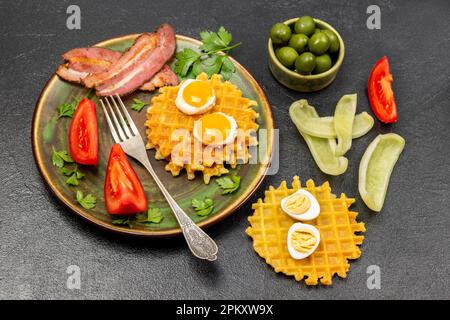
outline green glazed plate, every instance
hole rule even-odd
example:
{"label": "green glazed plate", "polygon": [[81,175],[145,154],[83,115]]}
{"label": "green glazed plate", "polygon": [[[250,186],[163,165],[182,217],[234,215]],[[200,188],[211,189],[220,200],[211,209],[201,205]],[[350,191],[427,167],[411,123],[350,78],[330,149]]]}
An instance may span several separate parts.
{"label": "green glazed plate", "polygon": [[[67,82],[54,75],[47,83],[38,100],[33,117],[32,141],[35,160],[43,178],[57,198],[71,210],[85,219],[103,228],[119,233],[147,237],[161,237],[181,234],[181,229],[158,188],[144,167],[129,157],[129,159],[141,181],[146,192],[150,207],[159,207],[165,217],[160,224],[144,224],[134,223],[132,227],[112,224],[113,218],[106,211],[103,194],[105,171],[110,150],[113,143],[112,137],[95,94],[92,99],[97,105],[97,110],[99,129],[99,165],[95,167],[78,167],[86,176],[76,188],[65,183],[66,179],[52,163],[51,154],[53,146],[56,150],[68,150],[67,136],[71,118],[62,118],[56,121],[57,108],[61,103],[70,102],[72,96],[80,98],[87,94],[88,90],[79,85]],[[185,172],[176,177],[165,171],[166,160],[154,160],[155,151],[151,149],[148,153],[152,165],[165,186],[180,205],[200,227],[206,227],[221,220],[232,213],[249,198],[261,183],[269,167],[274,143],[274,125],[271,108],[261,87],[245,68],[233,59],[236,70],[230,81],[237,85],[248,98],[255,100],[258,104],[256,110],[259,114],[258,122],[260,132],[267,130],[267,141],[262,149],[262,140],[258,148],[264,151],[259,156],[262,160],[255,164],[240,165],[229,173],[241,176],[241,187],[232,195],[222,195],[214,177],[208,186],[203,183],[203,179],[200,174],[194,180],[188,181]],[[191,198],[211,197],[215,204],[214,212],[208,217],[198,217],[191,206]],[[138,34],[134,34],[101,42],[96,45],[116,50],[123,51],[130,47]],[[86,210],[76,202],[76,190],[81,190],[85,195],[91,193],[97,197],[97,206],[91,210]],[[145,129],[146,109],[139,112],[128,109],[142,136],[145,140]],[[177,35],[177,50],[187,48],[197,49],[201,43],[194,39]],[[124,99],[125,105],[130,108],[133,97],[148,102],[155,93],[135,92]]]}

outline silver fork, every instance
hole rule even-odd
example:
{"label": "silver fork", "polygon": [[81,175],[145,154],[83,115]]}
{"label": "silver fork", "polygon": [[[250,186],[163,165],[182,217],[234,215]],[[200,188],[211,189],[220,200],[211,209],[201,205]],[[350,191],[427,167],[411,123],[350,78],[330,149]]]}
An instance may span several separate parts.
{"label": "silver fork", "polygon": [[[152,167],[148,158],[144,143],[142,138],[120,97],[117,94],[115,100],[113,96],[106,97],[100,100],[104,112],[114,140],[115,142],[120,144],[126,154],[132,157],[141,163],[148,171],[156,183],[166,199],[174,214],[182,230],[187,243],[193,255],[201,259],[212,261],[217,259],[218,248],[215,242],[200,228],[191,219],[181,208],[175,201],[156,174]],[[105,106],[106,102],[109,112]],[[123,117],[123,113],[127,120]]]}

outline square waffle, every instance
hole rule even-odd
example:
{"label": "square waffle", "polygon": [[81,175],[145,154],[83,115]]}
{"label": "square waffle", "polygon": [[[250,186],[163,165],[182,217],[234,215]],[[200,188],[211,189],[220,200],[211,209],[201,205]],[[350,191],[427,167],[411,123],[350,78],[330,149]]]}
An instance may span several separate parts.
{"label": "square waffle", "polygon": [[333,276],[337,274],[340,278],[345,278],[350,267],[348,260],[360,258],[361,252],[358,246],[362,244],[364,237],[355,233],[365,231],[364,223],[357,223],[356,218],[359,213],[347,210],[355,200],[348,198],[343,193],[338,199],[331,191],[330,184],[326,182],[320,186],[316,186],[312,180],[308,180],[304,189],[308,191],[318,200],[321,210],[320,215],[314,220],[303,222],[313,225],[319,230],[321,238],[320,244],[313,254],[302,260],[295,260],[290,256],[287,246],[287,235],[289,229],[296,221],[282,211],[280,203],[282,199],[292,194],[302,187],[299,177],[295,176],[290,190],[287,186],[286,181],[282,182],[278,188],[270,187],[265,193],[264,201],[260,199],[252,205],[255,213],[248,219],[251,226],[247,228],[246,232],[253,240],[253,246],[255,250],[275,271],[294,277],[296,281],[305,280],[306,285],[317,285],[319,281],[325,285],[331,285]]}
{"label": "square waffle", "polygon": [[[228,172],[224,164],[229,164],[233,169],[239,163],[249,163],[249,146],[257,145],[257,138],[250,132],[256,132],[258,125],[256,121],[258,114],[253,108],[258,104],[254,101],[242,96],[242,92],[231,82],[222,80],[220,75],[213,75],[209,81],[206,73],[199,74],[197,79],[210,82],[216,96],[216,102],[213,108],[204,114],[194,115],[188,115],[180,111],[176,106],[175,102],[178,91],[181,85],[161,88],[158,95],[152,98],[150,106],[147,111],[147,118],[146,123],[148,140],[147,145],[148,149],[156,148],[155,159],[167,159],[166,170],[171,172],[173,176],[179,175],[182,170],[186,170],[188,179],[195,179],[195,171],[201,171],[206,185],[212,176],[219,176]],[[239,132],[246,133],[240,144],[236,138],[231,152],[225,148],[217,148],[210,154],[204,151],[206,147],[201,145],[200,148],[194,148],[195,141],[193,135],[194,122],[204,115],[216,112],[221,112],[233,117],[236,121]],[[179,129],[184,129],[191,134],[187,143],[189,147],[181,149],[190,151],[187,157],[191,161],[182,161],[171,158],[172,152],[181,142],[175,137]]]}

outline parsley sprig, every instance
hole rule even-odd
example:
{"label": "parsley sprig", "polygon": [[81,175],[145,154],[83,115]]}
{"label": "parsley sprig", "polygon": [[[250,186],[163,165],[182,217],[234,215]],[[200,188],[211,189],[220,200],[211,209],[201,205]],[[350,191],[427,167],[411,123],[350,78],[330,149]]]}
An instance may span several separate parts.
{"label": "parsley sprig", "polygon": [[149,208],[147,212],[145,213],[118,218],[113,219],[110,223],[117,225],[125,225],[129,227],[130,228],[132,228],[135,222],[145,224],[160,224],[164,217],[160,209],[158,208]]}
{"label": "parsley sprig", "polygon": [[160,209],[158,208],[149,208],[147,212],[147,213],[140,214],[136,215],[136,221],[140,223],[151,223],[158,224],[162,221],[164,217]]}
{"label": "parsley sprig", "polygon": [[204,199],[200,199],[196,198],[192,199],[191,203],[193,207],[196,212],[196,214],[203,217],[208,216],[213,212],[214,208],[214,202],[211,198],[205,197]]}
{"label": "parsley sprig", "polygon": [[94,208],[96,205],[96,197],[91,194],[89,194],[85,196],[84,195],[82,191],[78,190],[76,194],[76,198],[79,204],[84,208],[89,210],[90,209]]}
{"label": "parsley sprig", "polygon": [[74,163],[74,161],[69,153],[65,150],[58,151],[54,148],[52,148],[52,162],[56,167],[60,168],[64,167],[65,163]]}
{"label": "parsley sprig", "polygon": [[71,99],[71,102],[67,103],[64,103],[58,106],[57,110],[58,112],[58,119],[64,117],[72,118],[74,114],[79,101],[76,97],[73,96]]}
{"label": "parsley sprig", "polygon": [[129,216],[127,217],[121,218],[117,218],[112,220],[111,223],[115,225],[126,225],[130,228],[134,227],[133,226],[133,216]]}
{"label": "parsley sprig", "polygon": [[[205,72],[210,77],[214,74],[221,74],[224,80],[229,80],[235,71],[235,67],[233,63],[229,58],[227,52],[241,45],[241,42],[231,45],[232,40],[232,36],[222,25],[217,32],[203,31],[199,34],[203,43],[200,47],[200,53],[192,49],[186,48],[176,54],[177,61],[175,65],[174,71],[181,79],[194,78],[200,73]],[[219,52],[226,53],[224,54],[219,54]]]}
{"label": "parsley sprig", "polygon": [[147,103],[146,103],[136,98],[134,100],[133,98],[133,103],[131,107],[132,110],[139,112],[147,105],[149,104]]}
{"label": "parsley sprig", "polygon": [[69,177],[66,181],[66,183],[73,186],[77,186],[79,185],[79,181],[77,180],[83,179],[85,176],[85,174],[80,171],[79,171],[77,166],[76,166],[72,169],[71,169],[64,167],[60,169],[60,172],[64,175]]}
{"label": "parsley sprig", "polygon": [[225,177],[215,180],[221,189],[223,189],[222,195],[230,194],[232,193],[238,189],[240,185],[240,180],[241,180],[239,176],[234,175],[230,177]]}

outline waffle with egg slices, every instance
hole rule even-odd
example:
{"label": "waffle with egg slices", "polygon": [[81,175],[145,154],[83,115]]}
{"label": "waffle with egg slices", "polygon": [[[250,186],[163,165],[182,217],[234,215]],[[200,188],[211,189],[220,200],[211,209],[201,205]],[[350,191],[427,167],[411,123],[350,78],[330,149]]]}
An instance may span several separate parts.
{"label": "waffle with egg slices", "polygon": [[364,223],[355,221],[358,213],[347,209],[356,201],[343,194],[338,199],[331,191],[330,184],[326,182],[320,186],[316,186],[312,180],[308,180],[304,188],[312,194],[319,202],[321,209],[320,215],[315,220],[304,222],[314,226],[319,230],[321,241],[315,252],[307,258],[300,260],[293,259],[288,252],[287,243],[288,230],[296,221],[283,212],[280,204],[282,199],[294,193],[302,187],[299,177],[294,176],[291,189],[287,187],[286,181],[282,182],[278,188],[270,187],[265,193],[264,200],[260,199],[252,206],[254,213],[248,219],[251,226],[247,228],[246,232],[253,240],[254,249],[275,271],[294,277],[296,281],[304,280],[307,285],[316,285],[320,282],[325,285],[331,285],[334,274],[345,279],[350,267],[348,260],[358,259],[361,254],[360,247],[365,237],[356,233],[365,231]]}
{"label": "waffle with egg slices", "polygon": [[[150,106],[147,111],[147,119],[145,123],[147,130],[147,149],[156,149],[155,159],[167,159],[166,170],[171,172],[173,176],[178,176],[184,168],[190,180],[195,178],[195,172],[199,171],[203,173],[203,179],[206,185],[210,182],[211,177],[228,173],[227,164],[234,168],[239,164],[249,163],[249,147],[257,145],[256,135],[248,134],[242,139],[235,139],[233,152],[227,152],[226,148],[215,149],[220,154],[205,154],[205,146],[194,148],[195,139],[193,137],[194,122],[208,113],[221,112],[235,119],[239,130],[243,132],[256,132],[258,128],[257,120],[258,114],[252,107],[258,106],[256,102],[244,97],[241,90],[229,81],[222,81],[221,75],[213,75],[209,80],[207,74],[203,73],[197,76],[197,80],[208,81],[213,88],[216,96],[216,102],[212,109],[202,114],[196,115],[188,115],[180,111],[176,106],[175,102],[180,85],[172,87],[164,87],[159,90],[159,94],[153,97]],[[186,129],[191,135],[189,143],[194,151],[189,155],[191,162],[172,159],[171,155],[174,148],[181,143],[172,137],[178,129]],[[238,145],[238,141],[244,142]]]}

